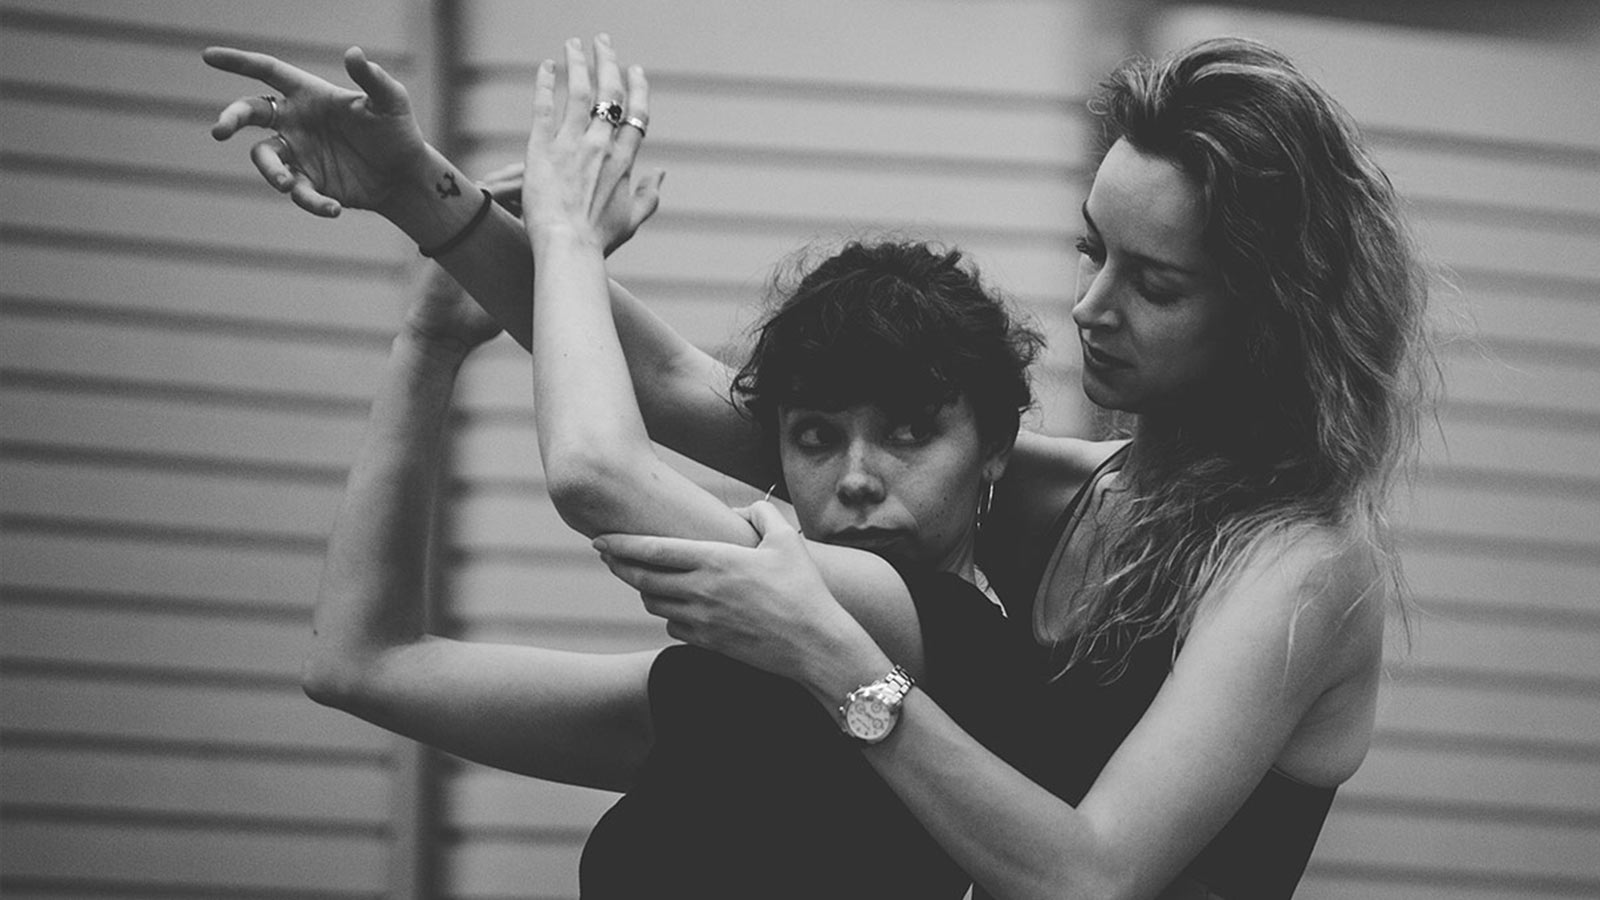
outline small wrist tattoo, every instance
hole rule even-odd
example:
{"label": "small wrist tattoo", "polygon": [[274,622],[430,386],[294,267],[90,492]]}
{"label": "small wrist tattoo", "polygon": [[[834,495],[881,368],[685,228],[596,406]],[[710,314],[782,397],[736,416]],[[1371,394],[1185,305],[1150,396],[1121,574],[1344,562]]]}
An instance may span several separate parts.
{"label": "small wrist tattoo", "polygon": [[458,196],[462,193],[452,173],[447,172],[443,176],[443,181],[435,184],[435,188],[441,199]]}

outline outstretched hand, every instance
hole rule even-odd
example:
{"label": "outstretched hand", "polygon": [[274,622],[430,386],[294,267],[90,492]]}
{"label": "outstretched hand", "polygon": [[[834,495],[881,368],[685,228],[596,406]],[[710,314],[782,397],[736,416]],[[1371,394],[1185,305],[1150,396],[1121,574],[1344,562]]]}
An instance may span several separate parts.
{"label": "outstretched hand", "polygon": [[[204,62],[215,68],[258,80],[278,93],[274,100],[252,96],[236,100],[223,109],[211,130],[213,138],[224,141],[250,125],[273,132],[250,148],[251,161],[271,185],[308,211],[323,217],[337,216],[343,207],[383,210],[412,166],[421,165],[428,147],[414,116],[405,86],[352,46],[344,55],[345,70],[360,90],[345,89],[266,54],[214,46],[203,51]],[[440,185],[439,190],[472,190],[471,185]]]}
{"label": "outstretched hand", "polygon": [[770,502],[760,501],[744,512],[761,537],[755,549],[718,542],[635,535],[603,535],[593,542],[612,573],[641,593],[647,611],[667,621],[667,632],[672,638],[723,654],[769,672],[803,681],[815,663],[814,654],[844,634],[860,633],[860,626],[832,596],[810,556],[804,539]]}
{"label": "outstretched hand", "polygon": [[531,236],[552,229],[568,229],[595,241],[606,253],[625,242],[657,208],[663,172],[655,172],[635,180],[633,166],[648,123],[648,86],[641,67],[628,69],[625,97],[623,81],[609,38],[603,34],[594,39],[594,85],[581,42],[573,38],[566,43],[567,89],[564,111],[557,112],[554,63],[546,59],[539,67],[535,81],[533,120],[527,148],[522,195],[524,221]]}

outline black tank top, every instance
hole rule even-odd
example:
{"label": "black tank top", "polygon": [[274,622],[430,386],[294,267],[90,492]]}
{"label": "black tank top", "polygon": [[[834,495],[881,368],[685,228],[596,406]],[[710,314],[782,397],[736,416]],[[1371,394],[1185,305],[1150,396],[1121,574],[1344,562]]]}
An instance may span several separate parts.
{"label": "black tank top", "polygon": [[[819,898],[962,898],[971,880],[928,835],[815,698],[794,683],[709,652],[679,645],[662,651],[650,673],[649,692],[655,740],[635,786],[600,819],[585,846],[579,867],[583,900],[667,897],[815,900]],[[981,592],[955,575],[901,571],[917,608],[924,645],[925,673],[917,685],[987,748],[1025,769],[1035,769],[1028,756],[1043,746],[1031,730],[1040,699],[1028,662],[1031,645]]]}
{"label": "black tank top", "polygon": [[[1113,754],[1147,710],[1169,674],[1174,656],[1175,635],[1170,631],[1142,641],[1131,650],[1126,669],[1112,681],[1104,665],[1081,661],[1062,674],[1046,648],[1036,648],[1037,676],[1048,681],[1043,719],[1056,728],[1047,739],[1054,747],[1038,781],[1074,806],[1081,801]],[[1228,900],[1281,900],[1291,897],[1310,857],[1337,789],[1308,785],[1274,769],[1269,770],[1236,814],[1188,866],[1178,881],[1199,897],[1219,896]],[[1068,538],[1096,481],[1122,464],[1126,446],[1102,463],[1060,514],[1043,542],[1034,543],[1007,559],[986,555],[986,566],[1009,606],[1016,597],[1026,601],[1011,608],[1011,620],[1027,628],[1032,619],[1032,604],[1052,557]]]}

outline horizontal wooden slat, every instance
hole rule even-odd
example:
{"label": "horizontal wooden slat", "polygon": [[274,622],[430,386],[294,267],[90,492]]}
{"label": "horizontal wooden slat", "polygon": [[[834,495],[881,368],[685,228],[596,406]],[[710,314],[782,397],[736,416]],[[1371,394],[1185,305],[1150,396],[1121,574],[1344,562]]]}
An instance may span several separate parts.
{"label": "horizontal wooden slat", "polygon": [[[953,0],[895,0],[865,4],[841,0],[796,4],[773,0],[712,0],[670,7],[644,6],[625,0],[546,4],[536,12],[513,0],[475,0],[463,4],[463,45],[470,63],[531,66],[543,57],[558,55],[563,38],[609,31],[625,59],[659,72],[694,72],[736,79],[783,79],[826,85],[865,85],[960,92],[975,91],[1066,97],[1079,92],[1084,77],[1071,50],[1073,38],[1083,33],[1088,11],[1080,4],[1028,0],[1006,3],[1003,14],[979,15],[967,4]],[[710,47],[704,39],[708,34],[730,36]]]}
{"label": "horizontal wooden slat", "polygon": [[1600,351],[1600,305],[1591,293],[1580,288],[1577,296],[1545,296],[1530,290],[1516,291],[1502,287],[1479,284],[1481,280],[1468,273],[1460,278],[1461,295],[1438,294],[1435,301],[1444,311],[1463,311],[1469,316],[1472,336],[1488,343],[1511,341]]}
{"label": "horizontal wooden slat", "polygon": [[1499,807],[1514,810],[1539,810],[1554,814],[1600,816],[1600,794],[1592,789],[1600,780],[1600,761],[1473,755],[1382,745],[1375,747],[1354,777],[1340,789],[1340,801],[1346,804],[1422,804],[1487,812]]}
{"label": "horizontal wooden slat", "polygon": [[200,319],[218,319],[363,331],[379,338],[395,332],[405,295],[405,284],[364,273],[301,271],[275,266],[193,259],[177,265],[172,259],[117,252],[98,245],[69,248],[8,244],[0,247],[0,260],[7,274],[5,296],[59,304],[65,307],[85,305],[131,314],[151,313]]}
{"label": "horizontal wooden slat", "polygon": [[201,31],[208,34],[232,34],[311,44],[345,40],[361,42],[368,49],[402,53],[409,45],[407,5],[403,0],[348,0],[332,5],[316,0],[288,0],[265,7],[248,4],[219,4],[209,0],[75,0],[67,5],[55,0],[7,0],[3,9],[65,15],[87,22],[184,32]]}
{"label": "horizontal wooden slat", "polygon": [[[103,94],[128,95],[168,102],[214,106],[213,115],[234,98],[263,93],[262,83],[209,68],[200,59],[200,45],[163,45],[111,38],[105,35],[59,34],[9,26],[0,30],[0,79],[55,90],[68,89]],[[331,52],[314,59],[291,59],[293,63],[335,83],[348,84],[338,52]],[[207,118],[194,133],[196,140],[211,140],[204,130],[215,118]],[[95,65],[83,65],[84,59],[92,59]],[[403,67],[395,74],[405,78]]]}
{"label": "horizontal wooden slat", "polygon": [[4,439],[81,451],[114,454],[148,454],[183,459],[271,466],[306,466],[341,471],[355,458],[364,427],[358,413],[285,412],[273,409],[208,408],[168,399],[138,397],[117,399],[11,387],[0,399],[0,418],[7,422]]}
{"label": "horizontal wooden slat", "polygon": [[70,175],[50,175],[33,172],[11,172],[0,186],[0,224],[21,231],[41,230],[78,235],[86,239],[108,237],[141,244],[173,242],[198,248],[301,255],[312,261],[390,264],[409,258],[402,251],[415,252],[394,229],[371,215],[348,214],[331,221],[311,216],[265,186],[240,195],[190,192],[161,186],[90,180]]}
{"label": "horizontal wooden slat", "polygon": [[288,483],[267,484],[206,473],[184,474],[150,471],[136,473],[77,465],[8,460],[0,463],[0,492],[6,513],[66,520],[259,535],[321,540],[328,532],[342,492],[339,487]]}
{"label": "horizontal wooden slat", "polygon": [[390,747],[391,736],[348,715],[315,705],[296,687],[257,689],[158,682],[100,681],[12,671],[6,674],[7,687],[0,697],[8,729],[57,737],[195,743],[222,749],[232,747],[269,748],[278,750],[380,753]]}
{"label": "horizontal wooden slat", "polygon": [[[954,103],[931,98],[919,102],[868,95],[818,97],[801,91],[785,95],[762,90],[758,96],[739,83],[717,85],[675,80],[671,74],[652,79],[650,102],[652,114],[647,156],[679,146],[715,149],[720,153],[841,154],[856,159],[870,154],[879,168],[898,158],[960,162],[974,166],[1016,164],[1057,172],[1084,163],[1091,141],[1084,107],[1044,98],[1026,105],[985,102]],[[480,140],[526,139],[533,89],[528,79],[508,75],[488,77],[465,90],[462,127],[466,134]],[[676,184],[678,167],[674,166],[671,178]]]}
{"label": "horizontal wooden slat", "polygon": [[441,820],[452,828],[466,830],[491,828],[571,830],[587,831],[596,819],[619,798],[616,793],[566,785],[519,776],[464,763],[446,782]]}
{"label": "horizontal wooden slat", "polygon": [[92,665],[190,673],[198,677],[245,675],[289,680],[297,677],[312,634],[308,615],[304,621],[257,621],[235,618],[216,619],[185,613],[144,610],[84,609],[61,605],[41,606],[10,604],[0,609],[0,654],[7,660],[45,661],[58,666]]}
{"label": "horizontal wooden slat", "polygon": [[1576,561],[1487,557],[1474,550],[1455,550],[1437,547],[1406,547],[1403,551],[1405,570],[1412,589],[1428,603],[1447,610],[1450,602],[1528,611],[1594,615],[1600,612],[1600,559],[1584,563]]}
{"label": "horizontal wooden slat", "polygon": [[1413,656],[1406,661],[1408,665],[1442,667],[1482,673],[1590,681],[1600,693],[1600,620],[1590,629],[1555,623],[1461,620],[1453,618],[1449,610],[1425,611],[1414,620]]}
{"label": "horizontal wooden slat", "polygon": [[1430,200],[1453,204],[1476,204],[1571,216],[1600,217],[1600,169],[1572,162],[1564,164],[1537,157],[1476,153],[1470,148],[1442,148],[1409,144],[1397,138],[1380,136],[1374,142],[1375,155],[1402,195],[1413,201]]}
{"label": "horizontal wooden slat", "polygon": [[1487,691],[1476,685],[1439,684],[1402,676],[1385,685],[1380,700],[1378,723],[1381,730],[1397,735],[1423,734],[1448,736],[1468,746],[1475,741],[1534,740],[1595,745],[1600,742],[1600,695],[1555,694],[1508,690]]}
{"label": "horizontal wooden slat", "polygon": [[0,788],[8,804],[87,814],[154,815],[165,817],[223,817],[242,820],[342,823],[373,827],[382,825],[388,812],[389,775],[385,768],[367,764],[131,754],[98,749],[12,746],[0,761]]}
{"label": "horizontal wooden slat", "polygon": [[1549,143],[1577,147],[1600,147],[1600,96],[1592,91],[1596,78],[1595,61],[1582,42],[1541,44],[1345,22],[1322,17],[1266,13],[1213,6],[1174,10],[1160,18],[1155,44],[1166,49],[1218,34],[1241,34],[1265,40],[1289,54],[1360,119],[1370,124],[1407,132],[1424,131],[1492,141]]}
{"label": "horizontal wooden slat", "polygon": [[1413,510],[1402,518],[1407,528],[1425,530],[1431,534],[1478,538],[1507,538],[1566,544],[1593,544],[1600,555],[1600,495],[1564,494],[1532,494],[1507,487],[1492,486],[1470,487],[1429,483],[1418,487]]}
{"label": "horizontal wooden slat", "polygon": [[315,594],[323,557],[319,548],[294,550],[267,546],[229,546],[197,545],[108,536],[28,533],[10,524],[0,534],[0,555],[6,562],[0,569],[0,583],[8,590],[119,597],[130,605],[141,600],[173,600],[230,607],[271,606],[308,608]]}
{"label": "horizontal wooden slat", "polygon": [[274,395],[290,394],[337,401],[361,408],[374,396],[387,350],[386,342],[336,343],[179,330],[141,323],[41,319],[0,315],[0,360],[9,371],[69,379],[94,379],[116,384]]}
{"label": "horizontal wooden slat", "polygon": [[1462,219],[1431,217],[1416,221],[1423,248],[1436,260],[1451,267],[1525,278],[1557,277],[1600,282],[1600,232],[1591,229],[1579,230],[1557,225],[1536,226],[1526,223],[1506,223],[1490,218]]}
{"label": "horizontal wooden slat", "polygon": [[4,827],[7,877],[36,879],[55,878],[67,882],[117,882],[190,892],[200,890],[227,897],[233,889],[262,889],[376,893],[383,888],[387,854],[383,838],[377,835],[293,834],[159,827],[117,823],[7,821]]}
{"label": "horizontal wooden slat", "polygon": [[1600,490],[1600,433],[1571,429],[1544,428],[1536,429],[1527,426],[1477,421],[1445,412],[1439,429],[1429,426],[1423,432],[1423,458],[1429,470],[1463,470],[1531,477],[1555,477],[1591,482]]}
{"label": "horizontal wooden slat", "polygon": [[142,173],[166,173],[177,179],[196,176],[225,177],[254,183],[264,189],[269,189],[248,160],[248,147],[266,132],[248,132],[225,143],[215,142],[204,130],[208,123],[195,116],[179,116],[133,107],[111,110],[66,105],[37,98],[8,97],[0,101],[0,111],[9,126],[0,140],[0,152],[81,165],[137,169]]}
{"label": "horizontal wooden slat", "polygon": [[1519,411],[1534,411],[1591,416],[1600,415],[1600,368],[1557,360],[1519,360],[1512,362],[1463,350],[1446,359],[1445,376],[1448,402],[1461,402],[1487,406],[1500,406]]}
{"label": "horizontal wooden slat", "polygon": [[1320,863],[1375,867],[1419,867],[1448,872],[1465,881],[1475,875],[1495,881],[1569,879],[1600,881],[1600,857],[1593,853],[1593,827],[1574,824],[1535,825],[1519,821],[1439,819],[1336,807],[1326,822],[1316,855]]}

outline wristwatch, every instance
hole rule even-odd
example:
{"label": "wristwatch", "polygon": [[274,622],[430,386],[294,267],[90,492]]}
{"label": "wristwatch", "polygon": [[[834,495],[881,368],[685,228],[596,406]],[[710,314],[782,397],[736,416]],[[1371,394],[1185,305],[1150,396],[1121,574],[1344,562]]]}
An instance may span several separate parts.
{"label": "wristwatch", "polygon": [[842,730],[849,736],[865,744],[875,744],[885,739],[897,724],[904,698],[916,683],[902,667],[897,665],[887,674],[878,680],[862,685],[850,693],[839,708]]}

